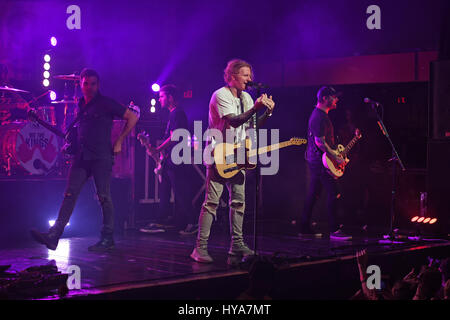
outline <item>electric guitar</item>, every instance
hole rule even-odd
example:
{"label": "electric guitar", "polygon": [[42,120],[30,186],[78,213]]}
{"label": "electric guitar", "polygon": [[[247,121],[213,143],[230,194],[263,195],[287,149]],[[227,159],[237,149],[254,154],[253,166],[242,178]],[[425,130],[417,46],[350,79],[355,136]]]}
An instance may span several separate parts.
{"label": "electric guitar", "polygon": [[[213,155],[216,171],[222,177],[228,179],[234,176],[242,169],[253,169],[256,167],[256,163],[251,163],[249,159],[256,156],[256,150],[251,150],[251,139],[245,139],[245,159],[244,163],[238,163],[238,150],[244,146],[240,144],[220,143],[215,146],[213,151]],[[258,149],[258,155],[293,145],[302,145],[307,143],[307,139],[291,138],[290,140],[268,146],[262,147]]]}
{"label": "electric guitar", "polygon": [[164,158],[163,154],[161,153],[157,154],[151,152],[155,150],[154,149],[151,145],[149,141],[149,136],[144,130],[137,135],[137,138],[140,142],[146,149],[147,153],[151,156],[155,163],[155,167],[154,172],[157,177],[158,177],[158,180],[161,184],[162,180],[162,165]]}
{"label": "electric guitar", "polygon": [[351,149],[362,136],[359,129],[355,129],[355,135],[352,140],[348,143],[346,147],[340,144],[337,147],[337,153],[343,157],[344,161],[340,166],[325,153],[322,156],[322,162],[327,171],[330,175],[336,179],[341,177],[344,173],[346,165],[348,164],[350,160],[347,156]]}
{"label": "electric guitar", "polygon": [[55,127],[46,122],[39,118],[34,109],[30,109],[27,114],[30,120],[36,122],[51,132],[65,140],[65,143],[61,150],[64,154],[69,155],[75,155],[77,150],[77,128],[73,127],[65,133],[64,133]]}

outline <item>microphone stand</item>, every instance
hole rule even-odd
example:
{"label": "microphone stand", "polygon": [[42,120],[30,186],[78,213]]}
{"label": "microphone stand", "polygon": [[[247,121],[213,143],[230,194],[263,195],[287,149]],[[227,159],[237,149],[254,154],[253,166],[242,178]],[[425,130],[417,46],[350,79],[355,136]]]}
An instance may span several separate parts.
{"label": "microphone stand", "polygon": [[[254,135],[253,139],[256,147],[255,172],[255,203],[254,212],[253,233],[254,251],[254,255],[248,256],[243,258],[242,261],[243,263],[247,263],[251,265],[253,262],[259,258],[258,251],[257,227],[257,223],[259,214],[260,187],[260,178],[258,150],[259,148],[259,134],[258,119],[257,112],[255,112],[252,117],[253,119]],[[262,85],[258,85],[254,87],[256,87],[257,97],[261,96],[261,91]]]}
{"label": "microphone stand", "polygon": [[[371,102],[371,106],[375,113],[378,119],[377,122],[382,133],[387,139],[391,147],[392,151],[392,158],[388,161],[392,161],[392,184],[391,195],[390,218],[390,222],[389,233],[386,238],[390,240],[387,241],[393,242],[395,239],[394,229],[395,213],[396,187],[397,189],[396,182],[396,177],[397,171],[396,173],[397,163],[398,163],[402,170],[402,172],[406,170],[390,137],[386,127],[384,124],[382,119],[378,113],[375,106],[376,104],[373,102]],[[383,108],[382,104],[379,103],[377,104]]]}

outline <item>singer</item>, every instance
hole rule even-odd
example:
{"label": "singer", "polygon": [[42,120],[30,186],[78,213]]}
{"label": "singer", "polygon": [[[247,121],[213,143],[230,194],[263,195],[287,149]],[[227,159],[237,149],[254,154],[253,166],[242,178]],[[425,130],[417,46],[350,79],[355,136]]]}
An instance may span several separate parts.
{"label": "singer", "polygon": [[[274,109],[275,104],[273,100],[265,94],[261,95],[254,103],[250,95],[244,91],[252,80],[252,68],[250,64],[242,60],[235,59],[228,62],[224,74],[225,86],[215,91],[212,96],[209,107],[209,128],[217,129],[226,137],[225,130],[234,130],[234,141],[225,141],[229,143],[240,143],[245,141],[246,135],[245,131],[250,127],[250,119],[260,110],[266,108],[266,112],[257,119],[258,126],[263,125]],[[222,179],[215,171],[214,166],[207,166],[205,199],[201,209],[198,223],[199,227],[196,244],[191,256],[196,262],[209,263],[214,261],[208,253],[207,247],[211,226],[216,217],[216,210],[225,185],[228,189],[229,193],[231,243],[228,255],[244,257],[255,253],[244,242],[242,229],[245,209],[245,173],[243,169],[231,179]],[[215,142],[213,136],[210,143],[214,146]]]}

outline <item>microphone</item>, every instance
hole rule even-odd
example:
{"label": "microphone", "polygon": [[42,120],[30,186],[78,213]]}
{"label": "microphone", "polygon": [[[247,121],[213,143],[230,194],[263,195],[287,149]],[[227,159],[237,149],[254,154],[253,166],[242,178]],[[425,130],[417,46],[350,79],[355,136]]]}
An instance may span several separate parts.
{"label": "microphone", "polygon": [[379,102],[369,99],[371,98],[366,97],[365,99],[364,97],[364,102],[367,103],[369,103],[373,105],[376,105],[377,107],[381,105]]}
{"label": "microphone", "polygon": [[246,83],[246,87],[249,88],[268,88],[268,86],[264,84],[260,83],[252,82],[254,81],[250,81]]}

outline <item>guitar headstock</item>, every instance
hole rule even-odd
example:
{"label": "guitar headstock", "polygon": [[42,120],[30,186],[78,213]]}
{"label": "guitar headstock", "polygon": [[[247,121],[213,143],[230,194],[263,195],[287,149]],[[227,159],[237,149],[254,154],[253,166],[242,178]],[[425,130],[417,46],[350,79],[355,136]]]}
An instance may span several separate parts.
{"label": "guitar headstock", "polygon": [[293,145],[302,145],[307,143],[307,140],[302,138],[301,138],[294,137],[289,140],[289,142]]}
{"label": "guitar headstock", "polygon": [[358,139],[362,138],[362,135],[360,129],[357,128],[355,131],[355,137]]}
{"label": "guitar headstock", "polygon": [[137,134],[137,138],[140,142],[144,146],[149,144],[149,136],[145,131],[141,131],[141,132]]}

